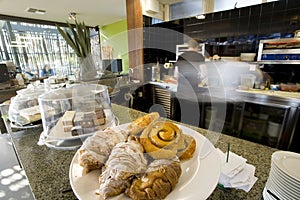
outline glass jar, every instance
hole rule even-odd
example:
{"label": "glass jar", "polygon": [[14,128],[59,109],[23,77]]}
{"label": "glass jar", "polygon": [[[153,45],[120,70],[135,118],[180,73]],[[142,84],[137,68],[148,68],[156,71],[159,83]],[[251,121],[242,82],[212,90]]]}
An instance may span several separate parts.
{"label": "glass jar", "polygon": [[150,79],[154,82],[160,82],[160,67],[158,62],[156,65],[152,66],[152,79]]}

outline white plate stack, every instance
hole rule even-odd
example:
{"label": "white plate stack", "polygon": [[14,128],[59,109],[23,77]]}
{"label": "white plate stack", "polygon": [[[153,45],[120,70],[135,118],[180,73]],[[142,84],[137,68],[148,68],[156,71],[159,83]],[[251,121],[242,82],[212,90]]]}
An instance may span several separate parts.
{"label": "white plate stack", "polygon": [[271,168],[267,182],[265,187],[263,193],[264,200],[275,200],[296,199],[300,199],[300,154],[295,153],[287,151],[277,151],[272,154]]}

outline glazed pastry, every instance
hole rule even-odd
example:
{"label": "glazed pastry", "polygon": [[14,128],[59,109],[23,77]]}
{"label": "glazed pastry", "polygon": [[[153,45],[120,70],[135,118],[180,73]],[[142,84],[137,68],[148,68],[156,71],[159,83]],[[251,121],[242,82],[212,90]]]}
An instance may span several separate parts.
{"label": "glazed pastry", "polygon": [[184,141],[182,135],[182,130],[177,126],[171,122],[163,121],[155,121],[145,129],[142,133],[140,137],[140,142],[143,146],[145,150],[152,158],[157,159],[169,159],[174,157],[177,153],[178,149],[183,149],[184,147]]}
{"label": "glazed pastry", "polygon": [[141,200],[139,199],[147,200],[154,199],[152,200],[160,199],[164,199],[175,187],[180,177],[182,172],[179,160],[175,156],[175,158],[171,160],[167,159],[163,159],[155,160],[149,165],[147,170],[145,174],[141,177],[134,180],[131,186],[125,192],[128,196],[134,200]]}
{"label": "glazed pastry", "polygon": [[138,118],[129,124],[126,129],[130,136],[131,135],[136,135],[143,131],[148,125],[159,118],[160,116],[158,112],[153,112],[151,113]]}
{"label": "glazed pastry", "polygon": [[99,178],[100,187],[99,188],[99,194],[105,199],[112,196],[115,196],[122,193],[129,187],[134,176],[138,174],[143,173],[146,171],[147,164],[147,160],[144,156],[144,152],[143,148],[141,144],[135,140],[129,138],[129,142],[122,142],[117,144],[113,149],[104,167],[103,166],[104,170]]}
{"label": "glazed pastry", "polygon": [[177,157],[178,156],[180,160],[184,160],[192,158],[194,153],[196,149],[196,143],[195,139],[191,136],[189,135],[183,134],[184,142],[184,147],[183,149],[179,149],[177,153]]}
{"label": "glazed pastry", "polygon": [[80,149],[78,150],[79,154],[79,162],[82,167],[83,167],[83,174],[85,174],[92,170],[101,168],[111,152],[114,146],[120,142],[126,141],[128,136],[126,132],[117,128],[107,128],[106,130],[102,131],[98,131],[92,136],[86,139]]}

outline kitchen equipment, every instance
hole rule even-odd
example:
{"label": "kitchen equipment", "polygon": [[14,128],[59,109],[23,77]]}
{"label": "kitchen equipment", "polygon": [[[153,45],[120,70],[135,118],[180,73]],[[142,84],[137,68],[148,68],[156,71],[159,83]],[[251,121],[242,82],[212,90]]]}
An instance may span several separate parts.
{"label": "kitchen equipment", "polygon": [[294,37],[296,38],[300,38],[300,30],[296,30],[294,33]]}
{"label": "kitchen equipment", "polygon": [[300,85],[294,84],[287,84],[281,83],[280,86],[280,90],[282,91],[297,92],[298,92],[300,87],[298,86]]}
{"label": "kitchen equipment", "polygon": [[104,69],[112,72],[113,73],[118,73],[122,72],[123,68],[122,63],[122,59],[103,59],[102,62],[102,69]]}
{"label": "kitchen equipment", "polygon": [[280,90],[280,86],[277,84],[271,84],[270,87],[271,90],[276,90],[276,91]]}
{"label": "kitchen equipment", "polygon": [[268,123],[268,131],[267,131],[269,136],[272,137],[278,137],[280,132],[281,126],[281,124],[270,121]]}
{"label": "kitchen equipment", "polygon": [[268,137],[268,143],[271,147],[272,146],[276,145],[278,138],[280,134],[282,124],[281,126],[281,124],[270,121],[268,121],[268,127],[267,131]]}
{"label": "kitchen equipment", "polygon": [[251,74],[242,74],[241,77],[241,88],[245,89],[249,89],[253,88],[256,77],[255,75]]}
{"label": "kitchen equipment", "polygon": [[160,67],[158,61],[156,65],[152,66],[152,76],[151,80],[155,82],[160,82]]}
{"label": "kitchen equipment", "polygon": [[[178,59],[179,55],[180,55],[185,52],[188,51],[189,46],[187,45],[189,44],[182,44],[180,45],[176,45],[176,60]],[[203,55],[207,55],[205,53],[205,43],[199,43],[199,51],[197,51]]]}
{"label": "kitchen equipment", "polygon": [[261,40],[259,44],[259,47],[257,61],[261,63],[270,64],[299,64],[300,62],[300,38],[283,38],[281,39],[277,39]]}
{"label": "kitchen equipment", "polygon": [[38,98],[40,107],[43,127],[43,132],[40,139],[39,144],[46,144],[48,147],[66,150],[75,149],[82,145],[82,141],[95,132],[95,131],[102,130],[108,127],[115,125],[115,118],[112,111],[110,99],[107,86],[94,84],[78,84],[68,88],[61,88],[42,95]]}
{"label": "kitchen equipment", "polygon": [[252,62],[255,60],[256,53],[241,53],[240,55],[240,59],[241,61]]}

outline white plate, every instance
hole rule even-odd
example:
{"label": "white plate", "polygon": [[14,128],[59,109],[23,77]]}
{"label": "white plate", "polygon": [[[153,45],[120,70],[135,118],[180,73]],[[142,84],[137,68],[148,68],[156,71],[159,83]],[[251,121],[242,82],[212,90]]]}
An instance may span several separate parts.
{"label": "white plate", "polygon": [[286,151],[277,151],[272,154],[272,160],[274,163],[276,165],[285,173],[290,177],[294,179],[299,182],[300,182],[300,154],[295,153]]}
{"label": "white plate", "polygon": [[291,188],[286,187],[286,185],[282,184],[282,182],[274,177],[273,176],[269,176],[269,180],[270,182],[269,187],[273,189],[271,190],[275,193],[276,192],[278,197],[280,197],[282,199],[297,199],[298,194],[293,192],[291,189]]}
{"label": "white plate", "polygon": [[25,125],[20,125],[15,122],[11,122],[10,124],[11,128],[23,129],[27,129],[41,127],[42,125],[41,120],[40,122],[35,124],[33,123]]}
{"label": "white plate", "polygon": [[269,195],[267,192],[266,187],[264,187],[263,194],[263,200],[270,200]]}
{"label": "white plate", "polygon": [[[210,142],[201,134],[187,127],[178,125],[182,129],[184,133],[194,137],[197,145],[195,153],[192,159],[182,162],[182,174],[174,190],[169,194],[165,200],[172,200],[176,199],[185,200],[191,200],[195,199],[199,200],[208,198],[214,190],[218,182],[220,174],[220,160],[218,152]],[[86,175],[82,175],[82,168],[78,162],[78,153],[76,153],[71,163],[69,173],[70,183],[74,193],[79,200],[102,200],[101,196],[96,194],[99,186],[98,183],[98,177],[100,174],[100,170],[94,170]],[[112,200],[124,200],[131,199],[123,194],[120,195],[109,199]],[[120,125],[120,128],[125,128],[128,124]]]}
{"label": "white plate", "polygon": [[296,189],[300,191],[299,184],[299,182],[295,181],[295,180],[288,176],[283,172],[274,164],[273,167],[271,164],[271,168],[273,172],[273,176],[277,177],[278,180],[279,178],[282,182],[286,182],[284,183],[289,187],[298,188]]}

